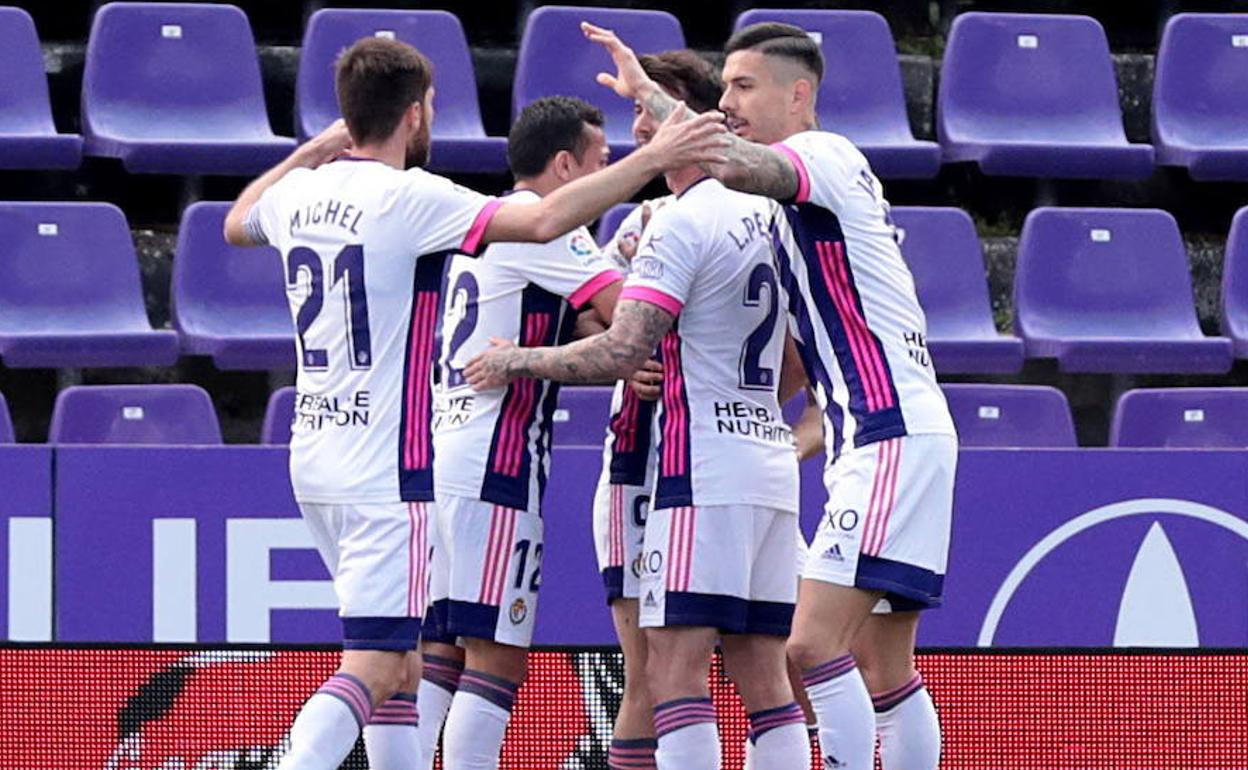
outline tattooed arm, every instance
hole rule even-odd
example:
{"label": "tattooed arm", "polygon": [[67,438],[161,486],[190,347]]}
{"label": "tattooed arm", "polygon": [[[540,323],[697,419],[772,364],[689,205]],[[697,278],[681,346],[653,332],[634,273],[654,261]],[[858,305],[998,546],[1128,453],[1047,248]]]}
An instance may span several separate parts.
{"label": "tattooed arm", "polygon": [[491,348],[470,361],[465,370],[467,381],[478,391],[504,387],[516,378],[528,377],[580,384],[611,382],[629,377],[646,363],[655,347],[671,327],[674,315],[648,302],[624,299],[617,306],[611,326],[607,331],[560,347],[522,348],[510,342],[494,339]]}
{"label": "tattooed arm", "polygon": [[[723,163],[705,165],[703,169],[731,188],[784,201],[792,200],[797,194],[799,187],[798,175],[791,162],[783,153],[769,146],[752,142],[729,133],[727,149],[721,150],[728,160]],[[613,89],[619,96],[637,100],[659,122],[666,120],[681,103],[666,93],[645,73],[634,52],[611,31],[582,22],[582,29],[587,38],[604,46],[616,64],[617,74],[600,73],[596,78],[599,83]]]}

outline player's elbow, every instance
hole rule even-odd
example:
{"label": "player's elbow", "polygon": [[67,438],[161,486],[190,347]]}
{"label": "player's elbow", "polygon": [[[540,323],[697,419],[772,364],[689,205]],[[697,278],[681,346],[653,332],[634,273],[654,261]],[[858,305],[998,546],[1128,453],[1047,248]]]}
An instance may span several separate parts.
{"label": "player's elbow", "polygon": [[225,241],[230,244],[236,246],[247,246],[252,245],[251,241],[247,234],[246,229],[236,214],[233,210],[227,214],[224,221],[223,228],[223,236]]}
{"label": "player's elbow", "polygon": [[551,213],[542,208],[537,215],[532,225],[532,229],[533,241],[539,243],[546,243],[553,240],[563,234],[564,230],[559,229],[559,225]]}

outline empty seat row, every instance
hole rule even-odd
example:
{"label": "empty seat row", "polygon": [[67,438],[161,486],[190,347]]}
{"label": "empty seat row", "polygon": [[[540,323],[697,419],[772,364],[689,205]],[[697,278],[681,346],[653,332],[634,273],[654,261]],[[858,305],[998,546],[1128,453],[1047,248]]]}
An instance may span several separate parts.
{"label": "empty seat row", "polygon": [[[222,443],[221,430],[211,399],[201,388],[191,385],[125,385],[117,386],[76,386],[63,389],[55,402],[48,443],[63,444],[118,444],[213,445]],[[1133,389],[1120,397],[1112,422],[1110,447],[1248,448],[1248,388]],[[1043,386],[986,385],[944,385],[944,389],[963,447],[1068,448],[1078,446],[1070,406],[1061,390]],[[611,387],[569,387],[561,390],[554,437],[560,446],[601,446],[609,416]],[[275,445],[289,444],[295,399],[294,387],[277,389],[268,400],[260,443]],[[13,443],[14,436],[7,404],[0,395],[0,443]],[[786,409],[786,417],[792,421],[802,411]]]}
{"label": "empty seat row", "polygon": [[[897,207],[892,210],[903,255],[910,264],[928,319],[928,347],[938,371],[947,374],[1018,372],[1025,358],[1053,358],[1063,371],[1129,373],[1216,373],[1228,371],[1234,357],[1248,358],[1248,206],[1235,215],[1226,253],[1222,302],[1224,331],[1231,339],[1203,336],[1196,317],[1186,254],[1177,225],[1168,213],[1151,209],[1039,208],[1027,217],[1021,237],[1015,280],[1015,336],[997,333],[990,301],[981,245],[970,217],[958,208]],[[8,279],[0,284],[0,361],[11,368],[169,365],[181,354],[210,356],[220,369],[268,370],[294,367],[294,343],[280,259],[274,248],[244,249],[226,245],[221,234],[228,203],[200,202],[185,209],[173,266],[172,314],[175,331],[152,329],[146,316],[134,249],[124,215],[115,207],[104,203],[0,203],[0,269]],[[626,208],[610,212],[598,234],[605,239]]]}
{"label": "empty seat row", "polygon": [[[1223,388],[1170,388],[1129,390],[1120,397],[1114,412],[1109,439],[1110,447],[1163,448],[1248,448],[1248,388],[1227,387]],[[1005,447],[1060,448],[1077,446],[1070,406],[1062,392],[1054,388],[1042,386],[990,385],[944,385],[944,389],[959,435],[962,447]]]}
{"label": "empty seat row", "polygon": [[[868,11],[754,9],[737,17],[737,28],[761,21],[787,21],[806,28],[820,43],[828,66],[819,93],[820,123],[853,139],[885,178],[931,178],[944,162],[976,162],[986,174],[1066,178],[1145,177],[1155,163],[1186,167],[1196,179],[1248,179],[1248,14],[1179,14],[1168,21],[1158,57],[1153,103],[1153,145],[1129,145],[1124,134],[1113,65],[1103,29],[1091,16],[966,13],[954,19],[942,68],[937,108],[937,143],[915,140],[909,124],[894,40],[884,17]],[[246,15],[235,6],[169,3],[108,3],[96,13],[89,40],[82,98],[83,138],[55,133],[34,25],[26,11],[0,7],[0,63],[12,83],[0,97],[0,167],[75,168],[85,154],[120,158],[130,172],[248,174],[267,167],[291,149],[294,140],[274,135],[268,123],[255,45]],[[503,171],[506,167],[504,138],[486,136],[481,120],[475,74],[460,19],[445,11],[323,9],[312,16],[305,31],[297,83],[296,133],[302,141],[338,116],[331,71],[336,54],[359,37],[379,36],[405,40],[430,55],[438,76],[433,167],[451,171]],[[605,53],[582,37],[578,24],[584,19],[615,29],[642,54],[685,46],[678,19],[663,11],[546,6],[528,16],[513,83],[513,114],[541,95],[578,95],[604,108],[608,140],[615,155],[630,152],[632,107],[596,84],[593,76],[611,65]]]}

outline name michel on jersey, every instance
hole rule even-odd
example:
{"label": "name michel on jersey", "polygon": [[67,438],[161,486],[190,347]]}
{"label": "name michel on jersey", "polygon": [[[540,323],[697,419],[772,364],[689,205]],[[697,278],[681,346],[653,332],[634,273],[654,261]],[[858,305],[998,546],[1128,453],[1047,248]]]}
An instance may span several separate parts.
{"label": "name michel on jersey", "polygon": [[713,405],[716,423],[716,431],[721,434],[739,435],[757,438],[769,442],[787,445],[793,442],[791,428],[766,408],[754,406],[741,401],[715,401]]}
{"label": "name michel on jersey", "polygon": [[320,430],[327,427],[368,427],[371,415],[371,391],[362,390],[345,397],[316,395],[299,392],[296,397],[294,423],[296,427],[309,430]]}
{"label": "name michel on jersey", "polygon": [[333,224],[355,235],[359,235],[357,228],[364,211],[351,204],[334,199],[324,199],[309,204],[292,212],[289,221],[289,232],[292,237],[300,227],[321,224]]}

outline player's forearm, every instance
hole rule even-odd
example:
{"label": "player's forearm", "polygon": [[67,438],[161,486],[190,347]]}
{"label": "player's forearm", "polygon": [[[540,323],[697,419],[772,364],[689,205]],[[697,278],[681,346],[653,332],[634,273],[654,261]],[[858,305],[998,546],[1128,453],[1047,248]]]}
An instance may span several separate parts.
{"label": "player's forearm", "polygon": [[292,170],[306,165],[306,157],[301,155],[298,148],[290,156],[251,182],[240,194],[227,214],[224,224],[224,232],[225,240],[234,246],[246,246],[257,245],[246,231],[245,223],[250,210],[259,200],[263,193],[279,181]]}
{"label": "player's forearm", "polygon": [[596,220],[612,206],[631,198],[652,179],[664,170],[660,160],[644,148],[639,148],[627,157],[593,174],[581,178],[561,187],[544,198],[539,205],[543,210],[539,218],[543,242],[551,240],[575,228]]}
{"label": "player's forearm", "polygon": [[655,347],[670,327],[674,317],[656,306],[636,301],[624,301],[618,309],[611,326],[606,332],[561,347],[518,349],[515,364],[508,367],[508,375],[512,377],[529,377],[581,384],[611,382],[629,377],[646,363]]}
{"label": "player's forearm", "polygon": [[799,184],[798,175],[791,162],[783,153],[769,146],[748,141],[733,135],[726,151],[728,163],[705,166],[706,170],[729,188],[782,201],[790,201],[797,195]]}

